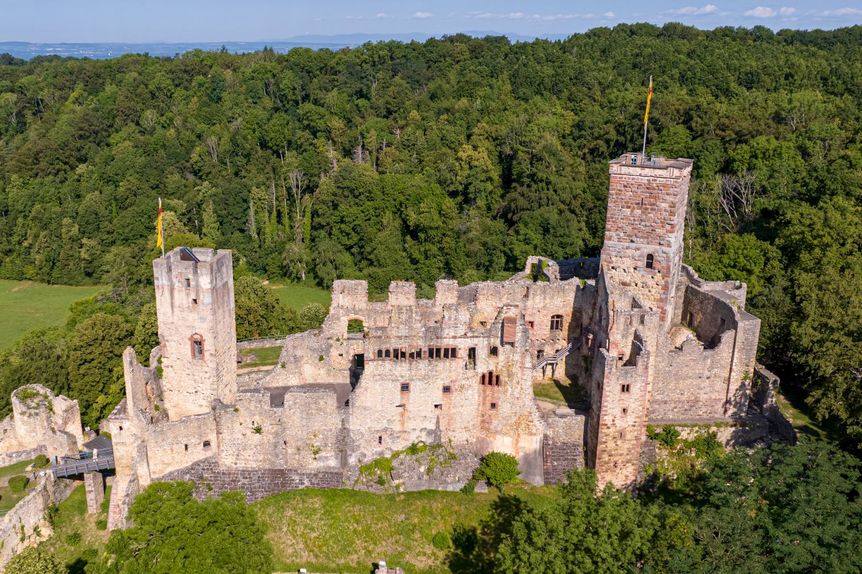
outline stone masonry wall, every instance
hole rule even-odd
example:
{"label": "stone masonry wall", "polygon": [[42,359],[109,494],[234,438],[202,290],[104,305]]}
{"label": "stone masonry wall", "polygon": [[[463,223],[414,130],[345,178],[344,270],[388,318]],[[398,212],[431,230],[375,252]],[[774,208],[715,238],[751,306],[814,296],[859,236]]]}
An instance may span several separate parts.
{"label": "stone masonry wall", "polygon": [[0,519],[0,572],[4,569],[12,557],[28,547],[40,543],[52,534],[51,524],[46,520],[46,512],[49,506],[65,500],[77,484],[73,481],[62,479],[55,479],[51,473],[47,473],[38,479],[37,485],[7,513]]}
{"label": "stone masonry wall", "polygon": [[543,446],[543,467],[545,484],[560,484],[564,482],[569,471],[575,469],[580,469],[584,467],[584,439],[585,417],[572,411],[566,410],[560,412],[551,413],[546,418],[548,430],[544,437]]}
{"label": "stone masonry wall", "polygon": [[[610,183],[604,243],[601,255],[602,266],[610,282],[627,290],[643,304],[658,311],[663,322],[667,322],[675,304],[675,288],[679,277],[682,254],[682,243],[689,182],[692,164],[690,160],[666,160],[660,158],[653,164],[639,154],[628,154],[610,163]],[[652,256],[652,269],[647,264],[647,256]],[[637,165],[631,165],[630,157],[636,158]]]}
{"label": "stone masonry wall", "polygon": [[291,469],[251,468],[226,468],[219,465],[215,458],[207,458],[185,468],[174,471],[160,478],[163,481],[183,480],[195,482],[196,486],[195,494],[200,498],[211,496],[217,496],[229,491],[240,491],[245,494],[247,502],[251,503],[271,495],[286,491],[302,488],[339,488],[344,486],[342,471],[306,471]]}

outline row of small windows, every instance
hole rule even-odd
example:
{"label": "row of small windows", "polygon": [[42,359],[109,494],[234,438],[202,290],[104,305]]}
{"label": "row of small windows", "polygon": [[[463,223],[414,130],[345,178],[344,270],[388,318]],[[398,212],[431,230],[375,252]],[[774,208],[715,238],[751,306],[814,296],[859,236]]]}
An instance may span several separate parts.
{"label": "row of small windows", "polygon": [[500,386],[500,375],[496,374],[492,371],[490,371],[481,374],[480,381],[481,385]]}
{"label": "row of small windows", "polygon": [[[426,358],[431,360],[436,359],[454,359],[458,358],[458,351],[456,347],[428,347],[427,350],[423,349],[409,349],[404,348],[378,349],[376,355],[377,359],[410,360],[414,360]],[[475,358],[475,348],[470,348],[470,355]]]}
{"label": "row of small windows", "polygon": [[[400,392],[410,392],[410,383],[400,383]],[[451,385],[443,385],[442,390],[443,394],[451,394]]]}

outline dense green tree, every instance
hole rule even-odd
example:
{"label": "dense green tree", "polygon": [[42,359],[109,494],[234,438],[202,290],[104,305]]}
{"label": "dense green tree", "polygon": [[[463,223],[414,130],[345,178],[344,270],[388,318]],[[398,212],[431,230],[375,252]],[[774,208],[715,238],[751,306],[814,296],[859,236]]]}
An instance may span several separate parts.
{"label": "dense green tree", "polygon": [[687,572],[697,565],[697,549],[694,544],[691,526],[682,514],[657,503],[644,504],[628,493],[608,488],[597,496],[595,474],[591,471],[578,471],[572,473],[561,491],[561,499],[555,502],[523,499],[513,496],[503,496],[496,501],[475,542],[470,544],[463,532],[455,535],[456,548],[451,563],[454,571],[507,573],[532,572],[579,573],[583,572],[612,573],[631,571],[666,572]]}
{"label": "dense green tree", "polygon": [[113,532],[107,546],[107,559],[96,569],[103,574],[268,574],[273,571],[272,549],[253,510],[247,506],[241,493],[227,493],[219,498],[199,501],[192,496],[194,486],[190,483],[178,482],[174,483],[154,483],[136,498],[130,510],[130,517],[135,526]]}
{"label": "dense green tree", "polygon": [[234,289],[237,338],[241,340],[248,339],[283,335],[293,331],[295,320],[287,308],[282,304],[277,295],[258,278],[253,276],[245,276],[236,280]]}
{"label": "dense green tree", "polygon": [[797,446],[775,445],[750,451],[740,449],[712,461],[704,474],[695,500],[695,538],[703,553],[703,572],[856,572],[862,569],[862,557],[857,550],[862,544],[862,484],[859,471],[859,461],[822,441],[805,440]]}
{"label": "dense green tree", "polygon": [[69,394],[69,371],[67,361],[67,343],[61,329],[50,329],[33,331],[25,335],[15,346],[0,357],[0,414],[7,415],[11,410],[10,398],[12,391],[21,386],[31,384],[42,384],[57,394]]}
{"label": "dense green tree", "polygon": [[132,341],[133,328],[124,317],[100,312],[81,322],[70,334],[68,353],[69,376],[71,395],[81,402],[82,424],[96,429],[99,423],[122,398],[124,389],[121,356],[123,351]]}

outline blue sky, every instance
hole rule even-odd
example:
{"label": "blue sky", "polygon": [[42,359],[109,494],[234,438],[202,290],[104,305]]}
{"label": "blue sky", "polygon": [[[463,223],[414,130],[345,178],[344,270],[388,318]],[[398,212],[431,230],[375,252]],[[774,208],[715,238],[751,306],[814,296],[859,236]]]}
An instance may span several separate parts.
{"label": "blue sky", "polygon": [[679,21],[702,28],[763,25],[773,28],[832,28],[862,23],[862,0],[782,0],[776,3],[765,0],[655,0],[651,2],[625,2],[613,0],[556,1],[552,0],[439,0],[433,1],[405,0],[69,0],[0,0],[0,41],[62,42],[199,42],[277,40],[307,34],[369,33],[374,34],[415,33],[443,34],[464,31],[491,31],[529,35],[546,35],[579,32],[598,26],[610,26],[622,22],[654,22]]}

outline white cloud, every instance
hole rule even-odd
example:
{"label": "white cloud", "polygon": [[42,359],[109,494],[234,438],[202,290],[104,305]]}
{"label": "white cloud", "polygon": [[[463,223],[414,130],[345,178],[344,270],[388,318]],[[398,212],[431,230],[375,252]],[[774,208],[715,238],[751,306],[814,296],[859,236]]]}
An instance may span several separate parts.
{"label": "white cloud", "polygon": [[433,14],[429,12],[420,11],[413,13],[412,18],[419,19],[426,19],[430,18],[434,15]]}
{"label": "white cloud", "polygon": [[781,16],[786,17],[793,15],[796,11],[796,9],[791,7],[781,7],[778,12]]}
{"label": "white cloud", "polygon": [[615,18],[616,16],[614,12],[612,11],[607,11],[609,12],[606,12],[602,15],[606,18]]}
{"label": "white cloud", "polygon": [[830,17],[839,16],[837,17],[846,16],[862,16],[862,9],[848,7],[845,7],[832,10],[828,10],[821,12],[820,16]]}
{"label": "white cloud", "polygon": [[380,12],[375,15],[375,18],[382,19],[389,18],[389,16],[387,13],[383,12]]}
{"label": "white cloud", "polygon": [[747,16],[761,18],[767,18],[775,16],[777,14],[776,10],[768,7],[759,6],[745,12],[744,15]]}
{"label": "white cloud", "polygon": [[718,7],[713,4],[707,4],[701,7],[688,6],[668,11],[669,13],[679,15],[704,15],[713,14],[718,11]]}

